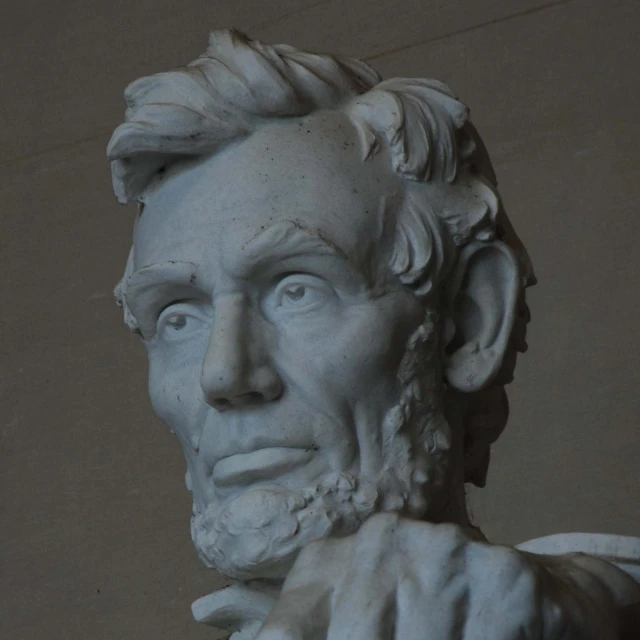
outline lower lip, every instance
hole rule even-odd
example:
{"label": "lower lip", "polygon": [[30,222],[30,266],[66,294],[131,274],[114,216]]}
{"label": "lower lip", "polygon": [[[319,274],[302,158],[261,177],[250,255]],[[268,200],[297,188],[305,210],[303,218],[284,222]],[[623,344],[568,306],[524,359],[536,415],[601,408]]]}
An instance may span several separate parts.
{"label": "lower lip", "polygon": [[246,484],[262,480],[271,479],[278,477],[307,462],[312,458],[313,449],[306,449],[282,447],[273,447],[258,450],[250,453],[233,455],[222,459],[216,463],[213,469],[213,480],[216,486],[221,487]]}

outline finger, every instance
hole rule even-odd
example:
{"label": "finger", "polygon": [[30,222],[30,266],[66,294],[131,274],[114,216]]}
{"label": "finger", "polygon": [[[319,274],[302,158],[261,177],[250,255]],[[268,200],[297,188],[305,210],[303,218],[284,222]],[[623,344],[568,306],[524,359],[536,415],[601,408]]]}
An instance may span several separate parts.
{"label": "finger", "polygon": [[341,573],[352,553],[354,544],[353,535],[347,538],[337,539],[329,538],[315,541],[305,546],[299,554],[292,568],[288,574],[283,587],[283,593],[295,588],[312,584],[318,584],[333,585],[337,576]]}
{"label": "finger", "polygon": [[338,601],[334,598],[330,623],[327,634],[327,640],[393,640],[395,636],[396,608],[394,593],[375,592],[376,584],[372,589],[360,589],[356,586]]}
{"label": "finger", "polygon": [[341,575],[331,599],[331,620],[326,640],[391,640],[396,637],[397,599],[398,576],[403,572],[403,555],[397,554],[397,547],[404,548],[407,542],[402,535],[402,524],[396,514],[379,514],[365,523],[354,539],[356,543],[347,562],[341,569]]}
{"label": "finger", "polygon": [[[453,576],[451,580],[438,584],[436,589],[412,576],[406,575],[399,580],[396,598],[396,607],[397,611],[394,638],[405,640],[465,640],[464,630],[468,612],[468,586],[463,576],[459,575]],[[485,636],[484,640],[496,640],[491,636]]]}
{"label": "finger", "polygon": [[256,640],[310,640],[318,636],[325,637],[329,622],[329,601],[338,568],[344,564],[343,557],[348,554],[352,544],[346,539],[339,540],[325,539],[316,541],[308,545],[302,550],[287,577],[277,603],[262,626]]}
{"label": "finger", "polygon": [[268,594],[251,589],[245,585],[236,584],[200,598],[192,604],[192,612],[196,621],[211,626],[232,631],[241,631],[244,626],[265,620],[269,613],[276,603],[276,599]]}
{"label": "finger", "polygon": [[281,595],[276,605],[260,628],[255,640],[310,640],[324,636],[328,625],[329,615],[329,600],[330,588],[319,583],[315,583],[289,589]]}
{"label": "finger", "polygon": [[464,640],[483,640],[488,637],[494,640],[536,640],[543,638],[550,640],[558,640],[556,635],[543,635],[543,619],[541,613],[541,594],[538,576],[534,568],[523,554],[511,548],[491,545],[480,545],[474,548],[476,553],[471,564],[472,586],[467,623]]}

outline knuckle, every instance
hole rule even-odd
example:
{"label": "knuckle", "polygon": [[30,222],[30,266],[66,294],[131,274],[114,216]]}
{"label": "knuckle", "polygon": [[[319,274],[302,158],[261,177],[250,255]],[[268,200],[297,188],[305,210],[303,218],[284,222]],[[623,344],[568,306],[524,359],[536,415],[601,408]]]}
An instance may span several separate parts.
{"label": "knuckle", "polygon": [[490,576],[492,598],[513,600],[518,598],[522,603],[530,601],[534,603],[538,588],[538,576],[531,562],[522,554],[513,548],[500,546],[482,545],[478,544],[478,549],[483,551],[476,554],[477,578],[482,579]]}
{"label": "knuckle", "polygon": [[263,625],[254,640],[298,640],[302,637],[296,625],[289,621],[280,619],[276,621],[271,621],[268,619]]}
{"label": "knuckle", "polygon": [[299,569],[307,566],[316,567],[324,567],[333,560],[334,554],[331,548],[336,541],[329,539],[318,539],[309,543],[301,550],[294,566]]}
{"label": "knuckle", "polygon": [[541,636],[542,628],[562,629],[562,610],[554,608],[546,609],[543,588],[543,579],[536,563],[524,553],[510,547],[485,544],[479,544],[473,571],[474,575],[474,586],[477,602],[482,604],[481,609],[488,611],[499,612],[501,621],[509,628],[527,630],[527,637],[556,637],[553,633]]}
{"label": "knuckle", "polygon": [[525,570],[515,577],[513,590],[522,599],[530,602],[533,606],[537,604],[538,582],[536,574],[530,570]]}
{"label": "knuckle", "polygon": [[446,538],[451,544],[457,547],[469,542],[468,537],[463,528],[456,524],[446,523],[439,526],[442,536]]}
{"label": "knuckle", "polygon": [[506,547],[496,547],[496,551],[498,558],[498,562],[500,569],[506,577],[516,577],[520,574],[524,567],[524,558],[519,552],[512,548]]}
{"label": "knuckle", "polygon": [[537,591],[538,579],[533,567],[526,557],[515,549],[508,548],[504,548],[501,561],[501,566],[500,570],[504,584],[504,587],[510,591],[517,591],[519,597],[531,596]]}
{"label": "knuckle", "polygon": [[301,551],[299,555],[300,558],[310,561],[312,561],[318,558],[322,557],[324,551],[325,545],[325,540],[319,539],[311,542],[306,545]]}
{"label": "knuckle", "polygon": [[357,535],[360,538],[364,538],[368,540],[378,540],[382,541],[394,533],[400,522],[400,518],[397,513],[386,512],[374,514],[370,517],[366,521],[361,527]]}
{"label": "knuckle", "polygon": [[454,557],[460,554],[461,550],[466,549],[470,542],[462,527],[453,524],[446,523],[435,525],[430,533],[431,543],[434,548],[438,551],[438,555],[444,562],[448,562],[450,558]]}

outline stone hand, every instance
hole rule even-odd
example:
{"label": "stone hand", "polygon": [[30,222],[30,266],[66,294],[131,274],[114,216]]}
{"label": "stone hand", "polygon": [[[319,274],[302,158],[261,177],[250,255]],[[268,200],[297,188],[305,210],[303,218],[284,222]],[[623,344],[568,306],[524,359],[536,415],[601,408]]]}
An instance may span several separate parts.
{"label": "stone hand", "polygon": [[287,578],[278,602],[258,633],[256,640],[482,640],[606,640],[619,638],[613,598],[604,581],[580,566],[580,558],[618,571],[607,563],[581,555],[556,557],[538,556],[478,540],[470,530],[452,524],[432,524],[406,519],[393,514],[379,514],[370,518],[357,533],[347,538],[318,540],[303,550]]}

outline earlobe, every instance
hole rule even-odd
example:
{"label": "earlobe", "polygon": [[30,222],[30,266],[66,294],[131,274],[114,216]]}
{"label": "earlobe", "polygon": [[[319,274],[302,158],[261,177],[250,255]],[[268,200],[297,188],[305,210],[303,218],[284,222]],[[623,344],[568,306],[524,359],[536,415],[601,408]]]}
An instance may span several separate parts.
{"label": "earlobe", "polygon": [[444,370],[446,380],[450,386],[459,391],[468,393],[477,391],[487,386],[498,374],[509,348],[509,344],[515,318],[520,287],[520,275],[517,260],[510,248],[500,241],[486,242],[475,241],[467,245],[461,250],[446,293],[446,313],[444,328],[448,327],[443,338],[445,347]]}

